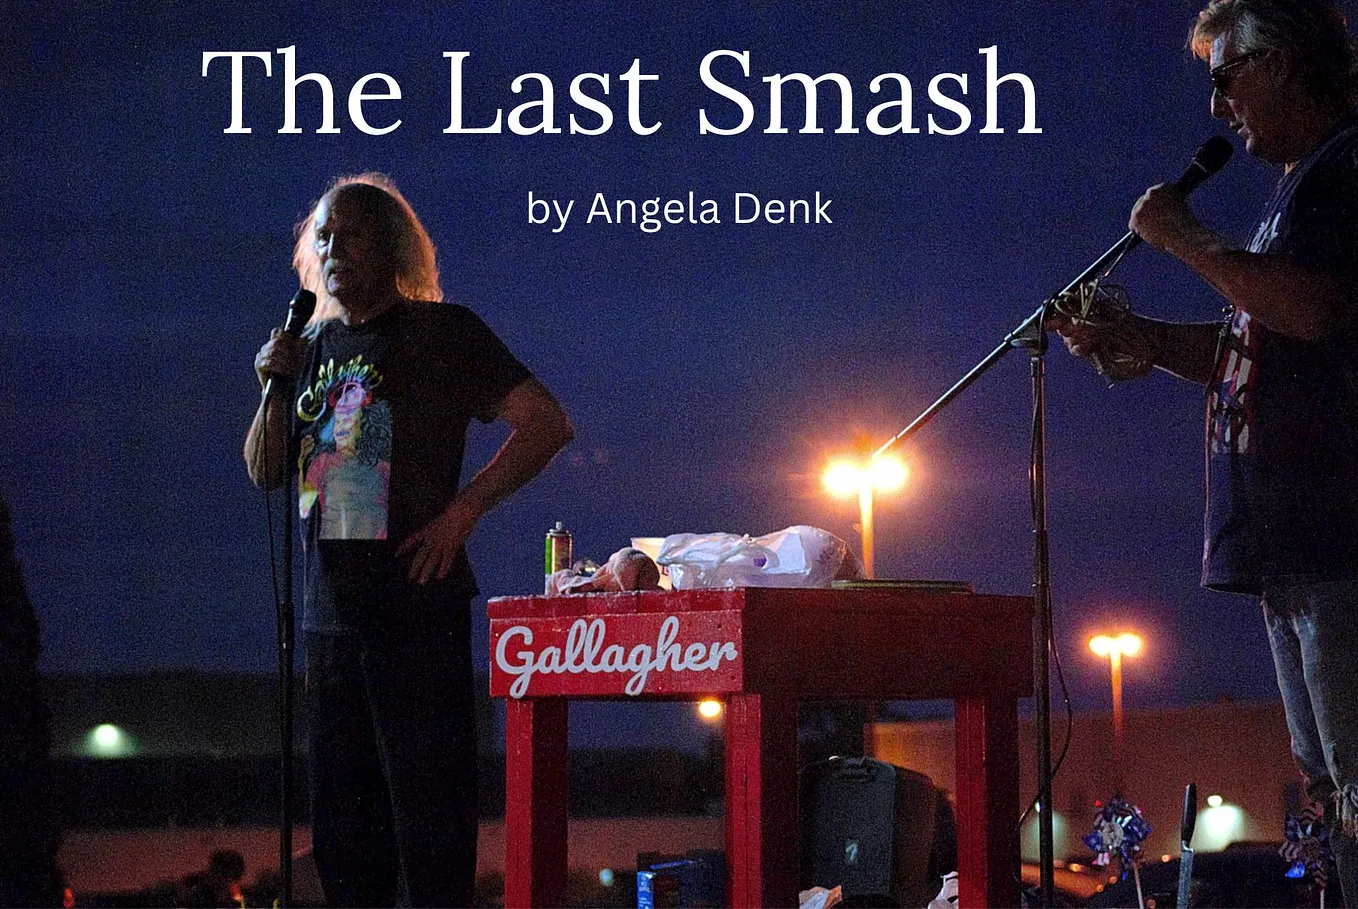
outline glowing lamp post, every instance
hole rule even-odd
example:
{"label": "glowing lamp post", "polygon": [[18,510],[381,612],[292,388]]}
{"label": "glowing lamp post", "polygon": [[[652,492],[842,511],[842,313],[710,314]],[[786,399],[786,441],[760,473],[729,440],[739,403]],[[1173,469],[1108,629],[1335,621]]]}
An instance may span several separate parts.
{"label": "glowing lamp post", "polygon": [[901,489],[908,476],[907,468],[899,459],[889,456],[870,459],[866,465],[846,460],[832,462],[825,472],[823,479],[826,489],[833,495],[844,498],[857,494],[860,508],[860,530],[863,568],[866,578],[874,578],[873,498],[874,492],[889,492]]}
{"label": "glowing lamp post", "polygon": [[1122,656],[1135,656],[1141,651],[1142,639],[1137,635],[1130,633],[1122,633],[1116,636],[1096,635],[1089,642],[1090,650],[1099,657],[1108,658],[1110,666],[1113,706],[1113,759],[1116,794],[1123,795],[1124,783],[1123,775],[1124,761],[1124,725],[1122,695],[1122,679],[1121,662]]}

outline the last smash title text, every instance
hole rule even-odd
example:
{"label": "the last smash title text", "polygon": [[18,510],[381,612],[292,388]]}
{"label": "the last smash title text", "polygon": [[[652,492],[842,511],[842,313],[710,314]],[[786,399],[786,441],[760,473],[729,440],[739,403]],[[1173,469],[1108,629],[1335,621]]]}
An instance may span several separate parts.
{"label": "the last smash title text", "polygon": [[[798,133],[824,133],[824,124],[836,123],[833,133],[888,135],[927,133],[955,136],[972,128],[973,114],[968,88],[983,88],[984,120],[980,133],[1000,133],[999,87],[1008,83],[1006,100],[1023,102],[1022,134],[1038,134],[1036,89],[1029,76],[1016,72],[1000,75],[997,45],[979,49],[984,65],[983,86],[970,85],[967,72],[943,72],[930,77],[925,88],[930,109],[917,123],[914,87],[906,75],[895,72],[878,73],[865,86],[874,103],[860,120],[854,94],[863,99],[863,88],[841,74],[776,73],[759,77],[766,86],[756,94],[750,52],[721,49],[708,52],[699,63],[699,79],[711,99],[697,109],[699,135],[729,136],[744,133],[756,125],[756,96],[762,99],[762,133],[786,134],[791,124]],[[644,136],[656,133],[664,125],[647,111],[645,86],[661,76],[645,72],[640,57],[614,79],[609,73],[583,72],[569,79],[569,106],[558,110],[556,82],[549,75],[535,72],[518,75],[508,84],[509,93],[526,98],[508,111],[497,105],[470,111],[463,104],[463,86],[476,77],[469,50],[443,52],[449,64],[449,119],[444,134],[539,134],[600,135],[615,127],[614,99],[625,94],[625,119],[630,132]],[[311,82],[309,100],[319,96],[319,111],[308,100],[306,122],[321,121],[315,133],[341,133],[335,114],[335,86],[323,72],[298,73],[296,46],[270,51],[205,51],[202,55],[202,78],[229,76],[230,120],[223,133],[245,134],[279,121],[277,111],[245,110],[245,80],[274,79],[278,56],[282,107],[280,133],[298,133],[298,86]],[[347,115],[352,128],[369,135],[387,135],[403,125],[394,103],[402,99],[401,85],[389,74],[375,72],[360,77],[347,91]]]}

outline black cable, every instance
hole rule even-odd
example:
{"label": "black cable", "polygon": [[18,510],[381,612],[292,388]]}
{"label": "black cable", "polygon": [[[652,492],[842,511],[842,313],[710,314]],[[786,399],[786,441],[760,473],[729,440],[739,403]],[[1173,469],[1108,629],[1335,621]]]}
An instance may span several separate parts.
{"label": "black cable", "polygon": [[[1067,755],[1073,733],[1073,709],[1060,658],[1059,648],[1054,635],[1047,642],[1054,665],[1067,718],[1065,737],[1060,753],[1052,768],[1050,784],[1054,784],[1057,775]],[[1030,458],[1036,458],[1036,445],[1040,415],[1034,407],[1032,427],[1032,442],[1030,448]],[[1045,591],[1047,601],[1044,605],[1048,615],[1053,615],[1053,604],[1050,579]],[[1034,497],[1031,502],[1032,510],[1036,511],[1037,503]],[[1024,817],[1031,811],[1031,807],[1025,811]]]}
{"label": "black cable", "polygon": [[[271,584],[276,620],[282,621],[282,603],[280,589],[271,502],[272,498],[271,491],[267,488],[267,481],[262,488],[266,521],[266,533],[268,544]],[[267,462],[268,436],[267,401],[266,404],[265,418],[262,425],[260,442]]]}

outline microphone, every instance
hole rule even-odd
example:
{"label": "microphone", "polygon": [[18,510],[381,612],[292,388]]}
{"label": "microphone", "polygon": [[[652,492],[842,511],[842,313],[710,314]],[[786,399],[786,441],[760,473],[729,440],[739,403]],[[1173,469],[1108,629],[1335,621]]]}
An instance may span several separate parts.
{"label": "microphone", "polygon": [[[1188,166],[1173,186],[1186,197],[1210,177],[1223,168],[1233,154],[1233,148],[1230,142],[1221,136],[1212,136],[1201,145]],[[1119,249],[1119,256],[1124,255],[1140,244],[1143,240],[1140,236],[1129,230],[1115,249]]]}
{"label": "microphone", "polygon": [[[1225,165],[1233,153],[1233,148],[1228,140],[1220,136],[1213,136],[1201,145],[1190,164],[1175,184],[1176,188],[1186,196]],[[1061,290],[1049,299],[1053,300],[1076,290],[1092,279],[1103,276],[1112,271],[1125,255],[1143,241],[1134,231],[1128,230],[1118,241]]]}
{"label": "microphone", "polygon": [[1230,159],[1233,153],[1233,145],[1222,136],[1214,136],[1204,142],[1183,174],[1175,184],[1176,188],[1185,195],[1189,194],[1208,178],[1221,170]]}
{"label": "microphone", "polygon": [[[305,289],[299,289],[296,295],[290,300],[284,326],[283,332],[294,337],[299,337],[304,327],[311,317],[315,310],[317,299],[314,293]],[[271,376],[265,384],[263,395],[266,400],[271,396],[275,379]]]}

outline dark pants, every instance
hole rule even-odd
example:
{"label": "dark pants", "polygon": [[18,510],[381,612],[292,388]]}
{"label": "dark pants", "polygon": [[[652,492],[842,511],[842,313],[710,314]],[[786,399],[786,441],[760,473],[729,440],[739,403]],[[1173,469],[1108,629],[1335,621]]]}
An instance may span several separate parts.
{"label": "dark pants", "polygon": [[62,898],[61,875],[56,861],[61,835],[51,762],[49,757],[50,739],[47,714],[40,697],[37,673],[28,666],[5,666],[2,659],[8,655],[0,651],[0,907],[60,906]]}
{"label": "dark pants", "polygon": [[[478,823],[476,742],[469,633],[469,602],[442,604],[436,615],[417,606],[399,618],[354,634],[307,633],[307,695],[310,719],[310,766],[314,855],[327,900],[334,906],[470,906],[474,888]],[[386,608],[403,610],[412,603],[388,603]]]}

